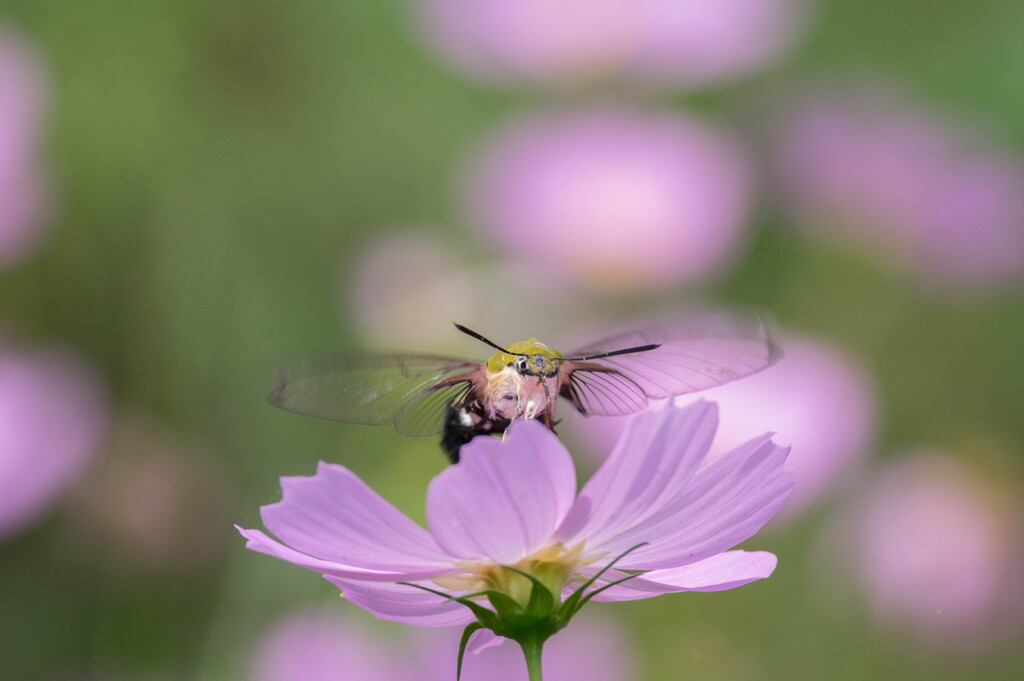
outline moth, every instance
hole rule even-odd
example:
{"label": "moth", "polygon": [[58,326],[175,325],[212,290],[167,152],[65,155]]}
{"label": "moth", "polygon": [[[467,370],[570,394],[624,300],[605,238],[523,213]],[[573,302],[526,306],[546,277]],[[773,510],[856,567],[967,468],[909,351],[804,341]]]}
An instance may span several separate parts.
{"label": "moth", "polygon": [[622,416],[643,410],[650,401],[700,391],[750,375],[773,364],[782,355],[769,319],[763,314],[716,310],[693,314],[620,332],[564,353],[534,338],[502,346],[457,323],[455,328],[499,351],[484,361],[417,353],[367,352],[308,357],[285,368],[267,401],[290,412],[348,423],[394,426],[398,432],[412,436],[441,435],[441,447],[452,463],[458,463],[460,448],[478,435],[499,435],[519,419],[539,419],[553,431],[556,424],[556,407],[563,400],[584,415]]}

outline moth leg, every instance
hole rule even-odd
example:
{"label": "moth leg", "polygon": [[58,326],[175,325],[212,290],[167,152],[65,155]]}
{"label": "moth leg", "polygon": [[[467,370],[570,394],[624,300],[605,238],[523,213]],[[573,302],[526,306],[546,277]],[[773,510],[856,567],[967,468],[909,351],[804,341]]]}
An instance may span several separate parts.
{"label": "moth leg", "polygon": [[511,426],[522,414],[517,410],[516,415],[512,418],[509,421],[502,433],[502,442],[505,442],[508,434],[508,430]]}
{"label": "moth leg", "polygon": [[542,381],[547,401],[547,406],[542,416],[544,424],[553,432],[555,432],[555,408],[558,395],[557,391],[553,393],[550,391],[547,381]]}

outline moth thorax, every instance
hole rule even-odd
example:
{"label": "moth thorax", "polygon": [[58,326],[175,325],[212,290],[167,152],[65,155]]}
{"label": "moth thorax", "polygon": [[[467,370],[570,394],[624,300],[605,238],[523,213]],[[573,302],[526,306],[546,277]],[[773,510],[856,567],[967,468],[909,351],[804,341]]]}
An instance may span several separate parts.
{"label": "moth thorax", "polygon": [[[558,351],[535,339],[530,339],[514,343],[508,347],[508,354],[501,355],[501,360],[507,360],[504,366],[510,366],[523,376],[551,377],[558,373],[561,362],[557,358],[562,355]],[[492,361],[498,358],[497,355]]]}
{"label": "moth thorax", "polygon": [[559,371],[560,361],[549,356],[541,354],[535,354],[527,356],[518,356],[513,363],[515,370],[521,374],[542,378],[546,378],[554,376]]}

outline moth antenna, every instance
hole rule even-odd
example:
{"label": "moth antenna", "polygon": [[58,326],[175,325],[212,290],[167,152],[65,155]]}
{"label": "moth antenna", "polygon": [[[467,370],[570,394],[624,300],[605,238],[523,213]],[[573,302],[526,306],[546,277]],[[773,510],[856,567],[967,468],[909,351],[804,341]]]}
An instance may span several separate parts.
{"label": "moth antenna", "polygon": [[553,359],[568,361],[584,361],[622,355],[649,351],[661,347],[661,344],[649,344],[647,345],[628,348],[592,355],[576,357],[556,357]]}
{"label": "moth antenna", "polygon": [[478,333],[458,323],[453,322],[455,326],[459,331],[476,339],[504,353],[519,356],[528,356],[524,353],[512,352],[500,346]]}

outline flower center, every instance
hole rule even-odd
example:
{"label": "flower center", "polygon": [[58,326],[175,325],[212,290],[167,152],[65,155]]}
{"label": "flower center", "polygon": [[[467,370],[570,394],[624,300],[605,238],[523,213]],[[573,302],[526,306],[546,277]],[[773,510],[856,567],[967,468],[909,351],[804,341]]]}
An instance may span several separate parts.
{"label": "flower center", "polygon": [[533,582],[521,573],[526,573],[541,582],[558,600],[563,588],[581,577],[575,574],[575,570],[596,560],[594,556],[583,557],[584,541],[570,547],[557,543],[546,546],[512,565],[515,570],[490,561],[464,565],[466,571],[458,574],[441,577],[433,581],[441,587],[455,591],[468,592],[495,590],[506,594],[525,607],[529,600],[533,587]]}

